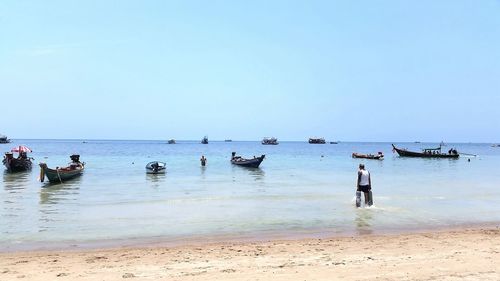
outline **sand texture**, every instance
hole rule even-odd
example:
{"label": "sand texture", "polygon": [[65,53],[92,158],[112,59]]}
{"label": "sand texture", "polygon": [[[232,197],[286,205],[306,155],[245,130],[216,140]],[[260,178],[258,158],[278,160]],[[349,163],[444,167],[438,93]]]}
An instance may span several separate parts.
{"label": "sand texture", "polygon": [[71,251],[27,252],[5,253],[0,254],[0,280],[160,280],[361,280],[500,280],[500,227],[495,227],[395,235],[340,237],[328,239],[306,239],[281,241],[229,243],[218,243],[190,246],[127,248]]}

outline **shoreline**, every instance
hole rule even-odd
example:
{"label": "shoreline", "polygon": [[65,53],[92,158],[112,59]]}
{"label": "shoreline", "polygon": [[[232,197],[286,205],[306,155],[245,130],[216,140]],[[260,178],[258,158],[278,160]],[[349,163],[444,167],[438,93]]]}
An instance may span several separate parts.
{"label": "shoreline", "polygon": [[466,228],[452,230],[426,231],[418,233],[371,235],[363,235],[351,237],[309,238],[290,240],[277,239],[257,242],[210,242],[200,245],[191,244],[166,247],[157,245],[98,249],[80,249],[60,251],[36,251],[0,253],[0,279],[54,280],[57,276],[61,280],[119,280],[136,277],[140,280],[148,279],[203,280],[328,280],[336,279],[355,280],[426,280],[430,279],[445,280],[498,280],[500,276],[496,261],[500,259],[500,225],[495,226]]}
{"label": "shoreline", "polygon": [[5,247],[0,242],[0,255],[5,253],[32,252],[83,251],[87,251],[109,249],[129,249],[149,247],[160,247],[201,246],[208,244],[219,243],[256,243],[270,241],[291,241],[307,239],[326,239],[351,237],[352,238],[370,236],[385,236],[428,233],[430,232],[434,233],[472,229],[487,229],[500,227],[500,222],[486,222],[482,223],[465,223],[453,225],[417,227],[397,228],[388,228],[383,231],[379,230],[375,231],[368,229],[361,229],[349,232],[336,232],[335,229],[313,229],[291,230],[278,230],[255,232],[250,232],[242,234],[219,234],[197,235],[171,237],[159,236],[145,237],[117,238],[97,240],[78,241],[74,240],[58,242],[50,241],[42,241],[14,244],[10,244]]}

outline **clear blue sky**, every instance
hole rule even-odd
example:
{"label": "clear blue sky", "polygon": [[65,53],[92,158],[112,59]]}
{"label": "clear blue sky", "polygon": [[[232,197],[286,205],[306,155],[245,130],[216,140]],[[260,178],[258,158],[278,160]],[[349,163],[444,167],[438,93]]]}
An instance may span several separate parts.
{"label": "clear blue sky", "polygon": [[1,1],[0,6],[0,97],[1,105],[0,132],[15,138],[182,139],[199,139],[206,134],[212,139],[257,140],[264,136],[275,136],[282,140],[304,140],[311,136],[322,136],[330,140],[388,141],[451,141],[500,142],[500,1],[489,0],[473,1],[228,1],[66,1]]}

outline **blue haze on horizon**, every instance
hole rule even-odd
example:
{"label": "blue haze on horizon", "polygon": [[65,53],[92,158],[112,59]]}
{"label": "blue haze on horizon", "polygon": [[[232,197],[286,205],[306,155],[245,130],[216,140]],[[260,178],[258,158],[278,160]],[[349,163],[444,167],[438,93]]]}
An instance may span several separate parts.
{"label": "blue haze on horizon", "polygon": [[331,140],[360,141],[403,141],[500,142],[500,1],[489,0],[479,1],[122,1],[90,1],[1,1],[0,6],[0,99],[2,110],[0,132],[13,138],[116,139],[199,139],[206,134],[212,139],[257,140],[265,136],[275,136],[282,140],[304,140],[311,136],[321,136]]}

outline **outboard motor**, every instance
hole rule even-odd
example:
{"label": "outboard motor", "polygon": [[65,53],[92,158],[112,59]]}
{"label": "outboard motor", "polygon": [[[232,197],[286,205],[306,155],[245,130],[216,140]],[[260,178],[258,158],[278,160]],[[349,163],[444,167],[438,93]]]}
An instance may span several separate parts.
{"label": "outboard motor", "polygon": [[76,154],[72,155],[71,154],[70,159],[74,162],[80,162],[79,159],[80,155],[74,155]]}
{"label": "outboard motor", "polygon": [[158,162],[154,162],[151,166],[152,167],[154,172],[158,172],[159,168],[159,166]]}

